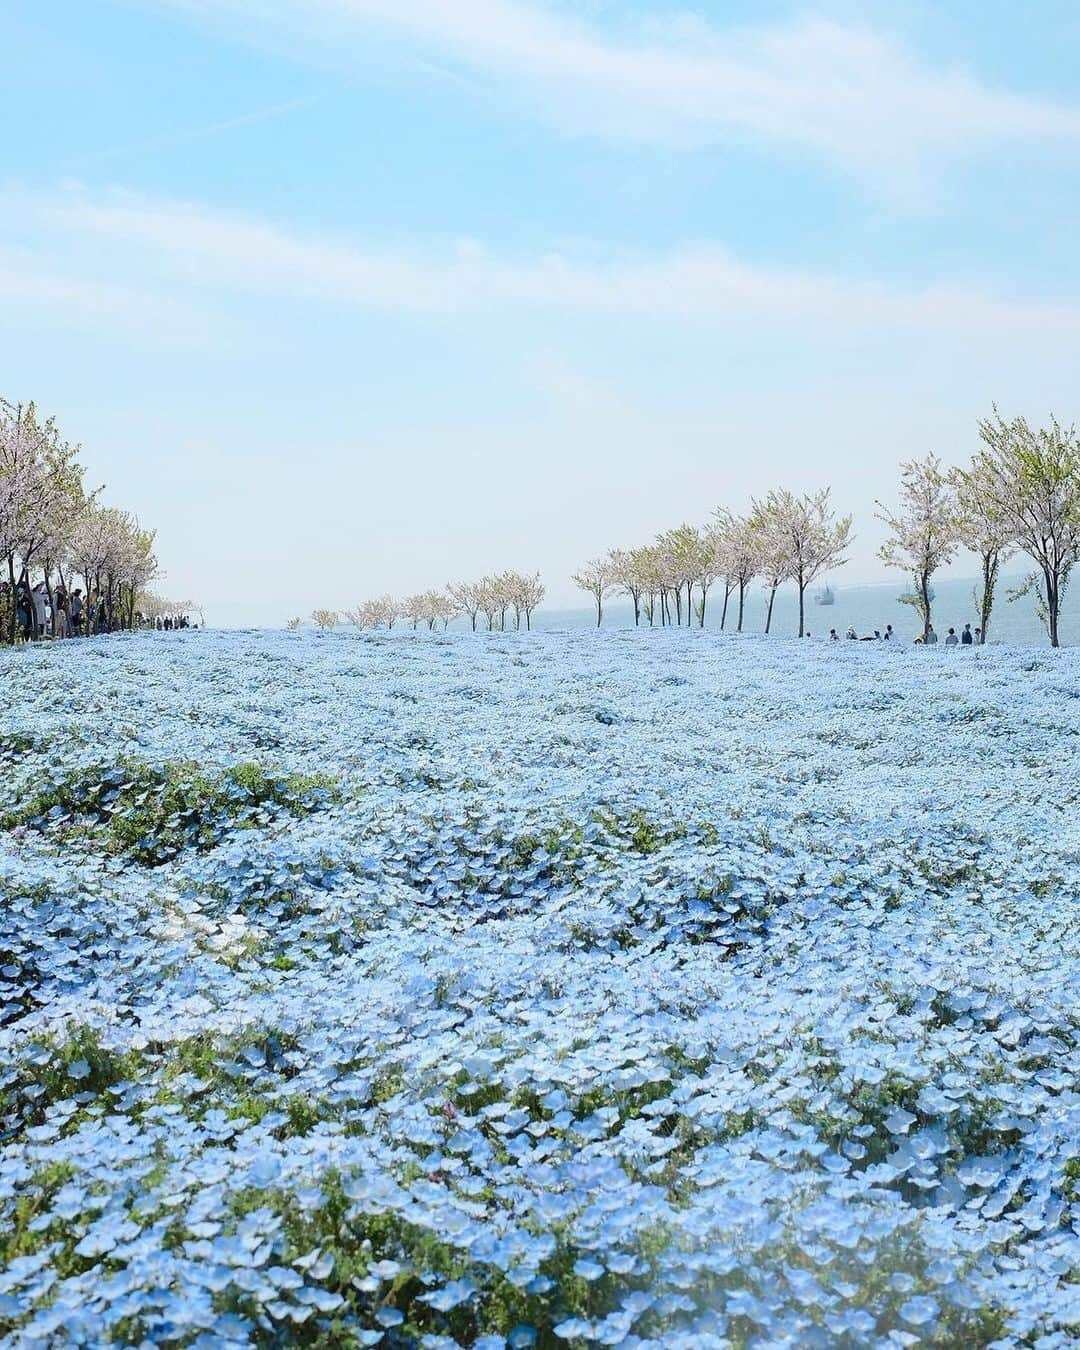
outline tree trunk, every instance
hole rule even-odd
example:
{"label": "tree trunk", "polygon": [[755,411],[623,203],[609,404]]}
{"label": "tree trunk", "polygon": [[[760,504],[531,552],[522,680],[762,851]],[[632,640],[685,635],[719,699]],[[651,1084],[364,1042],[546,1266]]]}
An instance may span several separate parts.
{"label": "tree trunk", "polygon": [[798,635],[801,639],[804,635],[805,617],[805,583],[799,581],[799,631]]}
{"label": "tree trunk", "polygon": [[17,591],[13,555],[8,555],[8,568],[10,591],[10,600],[11,606],[9,624],[10,642],[14,645],[17,635]]}
{"label": "tree trunk", "polygon": [[1051,644],[1055,648],[1059,647],[1058,624],[1059,595],[1056,575],[1048,568],[1044,568],[1046,591],[1048,628]]}
{"label": "tree trunk", "polygon": [[983,584],[980,611],[980,645],[985,645],[987,638],[989,625],[991,617],[997,576],[998,564],[996,553],[983,554]]}
{"label": "tree trunk", "polygon": [[54,590],[51,579],[51,565],[47,560],[43,566],[43,575],[49,607],[52,617],[51,621],[52,629],[52,636],[56,637],[56,612],[54,594]]}
{"label": "tree trunk", "polygon": [[741,633],[743,625],[745,589],[746,583],[741,581],[739,582],[739,600],[738,613],[737,632]]}
{"label": "tree trunk", "polygon": [[24,564],[19,585],[25,587],[27,596],[29,627],[32,642],[38,635],[37,611],[30,582],[29,570]]}
{"label": "tree trunk", "polygon": [[729,599],[731,593],[732,587],[725,582],[725,589],[720,628],[723,633],[725,628]]}
{"label": "tree trunk", "polygon": [[931,623],[931,603],[929,595],[929,574],[925,571],[920,574],[920,589],[923,605],[924,628],[923,633],[924,643],[929,634]]}
{"label": "tree trunk", "polygon": [[704,628],[705,624],[705,613],[706,609],[707,587],[703,581],[701,584],[701,604],[699,618],[699,627]]}
{"label": "tree trunk", "polygon": [[770,591],[764,632],[767,636],[770,632],[771,624],[771,620],[776,592],[778,588],[777,585],[773,585]]}
{"label": "tree trunk", "polygon": [[601,628],[602,616],[602,596],[598,591],[595,595],[597,607],[597,628]]}

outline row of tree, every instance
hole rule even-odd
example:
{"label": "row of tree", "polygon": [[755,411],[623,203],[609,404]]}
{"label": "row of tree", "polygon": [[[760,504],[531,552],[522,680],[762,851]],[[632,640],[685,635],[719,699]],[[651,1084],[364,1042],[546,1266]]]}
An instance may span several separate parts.
{"label": "row of tree", "polygon": [[768,597],[764,632],[770,632],[776,592],[786,581],[796,583],[799,605],[799,637],[805,632],[805,598],[808,587],[824,572],[845,562],[843,555],[851,539],[851,517],[838,518],[831,506],[829,488],[815,493],[798,495],[786,490],[773,490],[743,518],[721,508],[704,528],[685,525],[662,533],[649,545],[627,551],[615,550],[586,564],[572,579],[594,598],[598,627],[602,624],[604,600],[610,593],[626,596],[632,601],[636,625],[644,618],[649,624],[704,625],[709,592],[717,582],[723,589],[720,629],[726,628],[732,596],[737,596],[736,631],[742,631],[747,589],[756,578],[762,578]]}
{"label": "row of tree", "polygon": [[[1075,428],[1064,429],[1055,419],[1045,428],[1031,428],[1022,417],[1007,422],[995,409],[992,417],[979,423],[981,447],[967,467],[945,470],[936,455],[901,465],[900,500],[896,509],[876,503],[891,534],[879,552],[884,563],[910,573],[914,587],[901,599],[918,610],[925,638],[931,628],[934,574],[964,546],[980,558],[981,573],[976,592],[982,643],[987,640],[1001,565],[1018,550],[1031,560],[1034,570],[1009,598],[1033,594],[1053,646],[1058,646],[1060,608],[1070,574],[1080,554],[1080,443]],[[794,583],[798,593],[799,637],[805,634],[805,593],[817,578],[843,563],[852,538],[850,517],[838,517],[831,507],[828,487],[812,494],[773,490],[744,517],[719,509],[705,527],[686,525],[660,533],[652,543],[632,550],[612,550],[582,567],[571,579],[594,598],[597,626],[602,625],[605,598],[617,594],[632,601],[635,623],[704,625],[707,598],[714,585],[723,589],[720,629],[726,626],[732,597],[738,597],[734,628],[742,632],[747,588],[759,578],[767,595],[765,633],[770,631],[776,593],[784,583]]]}
{"label": "row of tree", "polygon": [[53,418],[41,419],[34,404],[14,405],[0,398],[0,558],[5,566],[0,640],[13,644],[20,636],[41,637],[43,606],[33,602],[31,593],[43,587],[51,612],[56,616],[76,590],[81,590],[84,616],[94,615],[94,632],[135,626],[141,595],[160,570],[154,552],[154,532],[143,529],[133,514],[100,504],[101,489],[87,490],[79,457],[80,447],[64,439]]}
{"label": "row of tree", "polygon": [[[345,612],[344,617],[360,630],[380,628],[392,629],[400,620],[409,623],[415,629],[424,623],[430,631],[440,623],[444,629],[452,619],[463,618],[470,620],[472,630],[476,631],[482,615],[486,621],[487,631],[505,630],[511,615],[513,627],[530,629],[532,617],[544,596],[545,590],[538,573],[529,574],[507,571],[475,582],[449,584],[445,589],[420,592],[399,601],[389,595],[362,602],[354,609]],[[340,622],[341,614],[333,609],[316,609],[311,616],[312,622],[321,629],[331,629]],[[286,625],[291,629],[299,628],[302,621],[296,616]]]}

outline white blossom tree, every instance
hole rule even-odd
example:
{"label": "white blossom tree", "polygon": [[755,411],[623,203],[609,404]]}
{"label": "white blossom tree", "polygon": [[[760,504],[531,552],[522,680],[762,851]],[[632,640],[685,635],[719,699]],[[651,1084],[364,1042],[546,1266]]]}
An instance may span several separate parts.
{"label": "white blossom tree", "polygon": [[628,551],[620,549],[611,549],[606,560],[610,571],[612,589],[628,597],[632,602],[635,626],[640,625],[642,595],[646,587],[640,566],[641,550]]}
{"label": "white blossom tree", "polygon": [[967,470],[958,469],[953,472],[952,480],[958,501],[958,534],[961,544],[980,558],[980,578],[973,597],[979,616],[979,643],[984,645],[988,637],[1001,565],[1015,553],[1011,527],[995,502],[985,468],[976,458]]}
{"label": "white blossom tree", "polygon": [[447,591],[456,609],[471,621],[472,631],[476,631],[479,614],[483,608],[484,592],[480,583],[461,582],[448,584]]}
{"label": "white blossom tree", "polygon": [[764,632],[769,635],[775,598],[778,588],[791,577],[790,541],[785,527],[781,505],[781,494],[771,491],[763,503],[754,502],[748,525],[754,536],[758,569],[763,579],[763,587],[768,594]]}
{"label": "white blossom tree", "polygon": [[798,496],[786,490],[774,494],[773,503],[777,518],[777,526],[785,542],[788,575],[797,587],[799,603],[799,621],[798,636],[803,638],[805,630],[805,594],[808,587],[824,572],[845,563],[844,555],[851,542],[852,516],[837,518],[830,505],[830,490],[825,488],[815,493]]}
{"label": "white blossom tree", "polygon": [[958,515],[955,491],[936,456],[930,455],[924,460],[907,462],[901,465],[900,508],[898,512],[889,511],[880,501],[878,517],[891,528],[892,534],[878,554],[886,564],[909,572],[913,577],[914,591],[903,599],[915,608],[923,621],[923,639],[927,637],[931,628],[932,578],[935,572],[953,559],[959,542]]}
{"label": "white blossom tree", "polygon": [[603,614],[603,601],[613,585],[613,578],[609,561],[603,557],[587,563],[571,578],[578,587],[588,592],[592,595],[597,611],[597,629],[601,626]]}
{"label": "white blossom tree", "polygon": [[743,627],[746,589],[761,570],[758,535],[750,519],[742,518],[735,521],[730,541],[727,565],[734,589],[738,591],[738,607],[736,631],[741,632]]}

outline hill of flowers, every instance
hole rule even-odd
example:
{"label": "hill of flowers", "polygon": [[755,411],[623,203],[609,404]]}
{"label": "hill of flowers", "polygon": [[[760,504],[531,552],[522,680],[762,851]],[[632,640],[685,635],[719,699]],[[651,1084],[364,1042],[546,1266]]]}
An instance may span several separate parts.
{"label": "hill of flowers", "polygon": [[650,1347],[1074,1345],[1080,1321],[1080,654],[766,641],[663,630],[568,634],[133,634],[0,652],[0,1335],[8,1346]]}

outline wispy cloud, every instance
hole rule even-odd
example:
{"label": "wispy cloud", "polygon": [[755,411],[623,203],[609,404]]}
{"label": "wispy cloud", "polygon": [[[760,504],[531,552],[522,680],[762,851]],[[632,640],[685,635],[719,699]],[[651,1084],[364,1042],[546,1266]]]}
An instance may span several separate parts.
{"label": "wispy cloud", "polygon": [[527,99],[538,113],[577,130],[648,141],[708,144],[748,136],[808,149],[877,179],[918,177],[950,155],[1013,138],[1080,140],[1080,107],[994,89],[964,70],[937,68],[920,62],[893,41],[869,29],[810,18],[755,29],[725,27],[697,18],[665,18],[614,31],[527,0],[216,0],[147,0],[223,25],[246,40],[263,40],[271,33],[298,58],[368,69],[373,36],[387,37],[502,87],[510,98]]}
{"label": "wispy cloud", "polygon": [[101,162],[160,152],[176,147],[201,142],[237,130],[266,123],[326,101],[326,94],[312,94],[293,98],[231,117],[180,128],[173,132],[87,152],[71,165],[72,170]]}
{"label": "wispy cloud", "polygon": [[8,218],[22,217],[37,232],[39,245],[84,258],[97,276],[106,259],[121,259],[124,270],[189,301],[241,296],[280,298],[365,310],[460,318],[510,310],[682,322],[711,327],[761,323],[788,326],[913,329],[976,333],[1080,329],[1080,308],[1003,299],[988,292],[947,284],[910,288],[747,262],[718,247],[685,248],[654,257],[614,254],[586,257],[554,253],[526,258],[501,255],[471,240],[438,252],[393,252],[287,230],[262,220],[188,204],[126,196],[98,199],[69,195],[45,200],[11,197],[5,207]]}
{"label": "wispy cloud", "polygon": [[240,331],[213,306],[164,293],[159,286],[144,287],[85,274],[82,268],[76,270],[63,259],[43,256],[38,250],[0,246],[0,325],[19,330],[57,328],[93,333],[97,338],[125,337],[163,347],[204,348]]}

